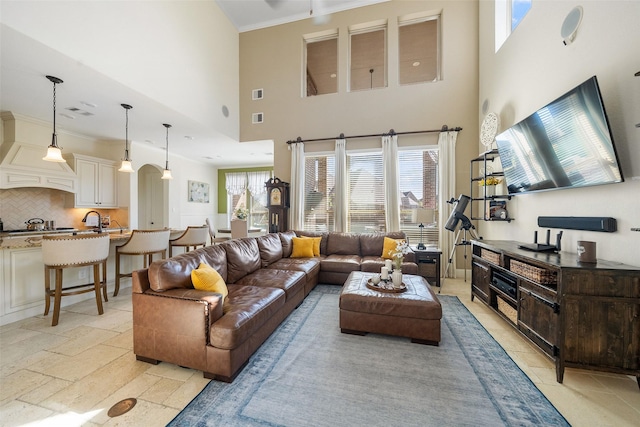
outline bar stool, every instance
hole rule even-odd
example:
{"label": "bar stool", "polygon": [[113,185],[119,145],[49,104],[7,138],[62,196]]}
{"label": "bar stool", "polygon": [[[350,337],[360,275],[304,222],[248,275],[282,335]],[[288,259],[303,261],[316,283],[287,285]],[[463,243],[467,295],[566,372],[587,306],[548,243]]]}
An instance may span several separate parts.
{"label": "bar stool", "polygon": [[172,257],[172,251],[173,247],[184,247],[187,253],[191,247],[196,248],[199,246],[205,247],[209,231],[207,225],[202,226],[188,226],[186,230],[182,235],[175,239],[169,240],[169,256]]}
{"label": "bar stool", "polygon": [[212,226],[208,218],[207,217],[205,221],[209,230],[209,234],[211,242],[211,245],[215,245],[217,243],[221,243],[223,242],[232,239],[229,237],[216,237]]}
{"label": "bar stool", "polygon": [[124,274],[120,273],[121,267],[120,263],[122,255],[143,255],[144,268],[147,268],[153,259],[153,254],[157,253],[161,253],[161,258],[165,258],[170,235],[170,229],[161,229],[157,230],[133,230],[128,240],[122,245],[116,246],[115,259],[115,288],[113,296],[117,296],[120,286],[120,279],[124,277],[132,277],[132,272]]}
{"label": "bar stool", "polygon": [[[108,234],[85,234],[87,235],[61,236],[44,235],[42,242],[42,252],[45,276],[45,307],[44,316],[48,315],[51,298],[54,298],[54,306],[52,327],[58,324],[62,296],[66,296],[94,292],[99,315],[103,314],[102,298],[100,294],[101,288],[104,295],[104,299],[108,302],[107,293],[107,279],[106,266],[109,253],[109,244],[110,240]],[[93,283],[63,287],[63,269],[68,268],[78,267],[93,266]],[[55,270],[55,289],[51,289],[51,270]],[[102,281],[100,277],[100,268],[102,264]]]}

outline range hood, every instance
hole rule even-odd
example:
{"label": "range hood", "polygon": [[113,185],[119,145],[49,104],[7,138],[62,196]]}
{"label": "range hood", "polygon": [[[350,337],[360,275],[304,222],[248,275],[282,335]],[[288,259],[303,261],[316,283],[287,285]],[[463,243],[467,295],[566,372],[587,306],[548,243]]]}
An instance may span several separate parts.
{"label": "range hood", "polygon": [[14,141],[10,146],[0,165],[0,189],[35,187],[56,189],[73,193],[77,193],[78,181],[77,176],[67,163],[50,162],[42,160],[46,153],[47,147]]}

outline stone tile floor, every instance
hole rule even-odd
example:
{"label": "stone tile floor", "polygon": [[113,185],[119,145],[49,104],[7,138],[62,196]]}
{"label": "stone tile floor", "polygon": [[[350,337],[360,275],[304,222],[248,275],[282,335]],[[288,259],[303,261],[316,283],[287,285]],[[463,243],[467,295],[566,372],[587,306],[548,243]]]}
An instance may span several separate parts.
{"label": "stone tile floor", "polygon": [[[97,316],[94,300],[88,300],[66,308],[61,313],[59,326],[50,327],[51,317],[38,316],[0,327],[0,426],[36,425],[41,426],[113,426],[124,425],[164,426],[209,383],[200,372],[165,363],[154,365],[136,361],[132,351],[131,288],[123,288],[118,297],[110,297],[103,316]],[[461,279],[444,280],[443,294],[458,296],[467,307],[573,426],[640,426],[640,391],[634,377],[590,371],[566,369],[563,385],[556,382],[554,364],[521,337],[503,320],[477,300],[471,303],[469,285]],[[137,404],[131,411],[118,417],[110,418],[106,412],[116,402],[129,397],[137,398]]]}

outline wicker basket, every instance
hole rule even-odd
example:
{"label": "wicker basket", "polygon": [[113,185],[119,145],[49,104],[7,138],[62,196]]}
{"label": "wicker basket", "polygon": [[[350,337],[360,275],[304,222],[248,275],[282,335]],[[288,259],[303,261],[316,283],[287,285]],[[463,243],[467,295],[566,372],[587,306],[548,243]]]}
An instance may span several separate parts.
{"label": "wicker basket", "polygon": [[497,296],[497,300],[498,310],[508,318],[512,323],[517,324],[517,310],[510,305],[499,296]]}
{"label": "wicker basket", "polygon": [[510,265],[510,270],[513,272],[540,284],[557,284],[557,272],[537,267],[521,262],[515,260],[511,260]]}
{"label": "wicker basket", "polygon": [[493,252],[483,248],[481,248],[481,258],[482,258],[494,264],[499,265],[500,265],[500,254]]}

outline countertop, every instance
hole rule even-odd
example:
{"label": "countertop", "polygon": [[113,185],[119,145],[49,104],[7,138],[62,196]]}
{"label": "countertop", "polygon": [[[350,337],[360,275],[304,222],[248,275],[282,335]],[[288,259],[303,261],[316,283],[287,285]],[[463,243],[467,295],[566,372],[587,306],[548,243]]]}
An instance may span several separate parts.
{"label": "countertop", "polygon": [[[62,235],[69,234],[85,234],[94,233],[96,232],[88,229],[82,230],[70,229],[68,230],[40,231],[13,233],[0,233],[0,250],[7,249],[28,248],[41,247],[41,243],[43,235],[48,234]],[[116,228],[110,228],[108,229],[103,229],[104,234],[108,232],[111,243],[118,243],[122,244],[125,240],[129,238],[132,230]],[[171,229],[170,238],[174,238],[184,233],[185,229]]]}
{"label": "countertop", "polygon": [[[40,247],[43,235],[57,235],[85,234],[96,233],[91,230],[86,230],[70,229],[71,230],[38,231],[14,233],[0,233],[0,249],[6,249],[27,248]],[[132,233],[128,230],[122,230],[118,229],[106,229],[102,231],[109,234],[110,241],[113,243],[123,241],[129,238]]]}

